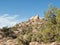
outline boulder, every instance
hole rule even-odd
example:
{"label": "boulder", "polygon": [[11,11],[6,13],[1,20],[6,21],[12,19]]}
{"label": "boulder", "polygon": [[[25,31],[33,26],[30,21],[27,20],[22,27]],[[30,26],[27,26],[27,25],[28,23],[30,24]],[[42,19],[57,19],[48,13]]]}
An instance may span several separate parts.
{"label": "boulder", "polygon": [[41,45],[37,42],[30,42],[29,45]]}
{"label": "boulder", "polygon": [[30,20],[34,20],[39,19],[39,16],[32,16],[30,19]]}

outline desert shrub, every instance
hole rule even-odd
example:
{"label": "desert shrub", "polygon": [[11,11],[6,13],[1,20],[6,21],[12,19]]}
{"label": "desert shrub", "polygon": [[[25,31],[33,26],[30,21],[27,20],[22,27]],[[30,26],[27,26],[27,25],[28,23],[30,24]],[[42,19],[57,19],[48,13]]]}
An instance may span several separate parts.
{"label": "desert shrub", "polygon": [[13,31],[12,32],[11,28],[7,27],[4,27],[0,30],[4,33],[4,37],[12,37],[13,39],[17,38]]}
{"label": "desert shrub", "polygon": [[0,30],[6,35],[4,36],[7,36],[11,33],[10,28],[6,27],[4,27]]}

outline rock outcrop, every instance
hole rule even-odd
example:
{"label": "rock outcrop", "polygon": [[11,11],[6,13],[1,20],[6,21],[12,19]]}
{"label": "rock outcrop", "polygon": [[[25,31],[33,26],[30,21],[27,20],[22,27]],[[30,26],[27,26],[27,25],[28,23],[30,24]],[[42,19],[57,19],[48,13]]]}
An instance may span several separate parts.
{"label": "rock outcrop", "polygon": [[[31,33],[36,33],[37,32],[37,29],[40,29],[44,23],[47,22],[46,21],[40,18],[39,18],[39,16],[34,16],[30,18],[28,21],[27,21],[17,24],[10,29],[11,30],[13,31],[14,34],[11,34],[16,36],[19,37],[19,34],[22,34],[22,39],[23,39],[23,41],[26,41],[27,40],[27,35],[29,36],[28,34],[30,31]],[[0,45],[18,45],[18,42],[17,39],[14,39],[10,37],[4,37],[4,33],[0,31]],[[49,44],[45,44],[45,43],[38,43],[38,42],[29,42],[29,45],[60,45],[60,43],[57,42],[53,42]],[[27,35],[25,33],[27,33]],[[24,31],[24,30],[26,30]],[[25,32],[23,33],[23,32]],[[27,31],[27,32],[26,32]],[[39,35],[40,35],[40,34]],[[21,35],[20,35],[21,36]],[[29,40],[28,40],[29,41]]]}
{"label": "rock outcrop", "polygon": [[35,16],[33,16],[29,19],[31,20],[35,20],[39,19],[39,16],[37,15]]}
{"label": "rock outcrop", "polygon": [[60,43],[58,42],[46,43],[42,43],[34,42],[30,42],[29,45],[60,45]]}
{"label": "rock outcrop", "polygon": [[29,45],[41,45],[37,42],[30,42]]}
{"label": "rock outcrop", "polygon": [[0,40],[0,45],[18,45],[18,41],[16,39],[12,39],[4,38]]}
{"label": "rock outcrop", "polygon": [[[43,27],[42,26],[45,22],[45,20],[39,18],[39,16],[32,16],[29,20],[15,25],[14,27],[16,28],[17,26],[17,30],[14,31],[15,34],[17,34],[21,32],[22,32],[23,28],[24,28],[28,27],[33,26],[32,28],[32,32],[36,32],[37,28],[36,30],[35,27],[39,28]],[[14,29],[13,28],[13,30],[14,30]]]}

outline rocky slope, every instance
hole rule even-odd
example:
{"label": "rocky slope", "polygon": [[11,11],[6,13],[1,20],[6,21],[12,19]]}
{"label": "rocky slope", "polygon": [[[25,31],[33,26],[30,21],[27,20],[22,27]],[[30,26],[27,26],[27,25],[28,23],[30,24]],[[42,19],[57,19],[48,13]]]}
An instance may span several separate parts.
{"label": "rocky slope", "polygon": [[[9,28],[9,31],[5,32],[4,31],[0,31],[0,45],[60,45],[60,43],[59,42],[53,42],[53,43],[43,43],[43,42],[41,42],[39,43],[39,39],[35,37],[33,37],[33,36],[36,36],[40,38],[39,36],[40,36],[40,32],[38,32],[39,29],[41,29],[42,26],[46,22],[44,19],[39,18],[39,16],[34,16],[29,19],[28,21],[24,21],[24,22],[17,24],[14,26],[10,28]],[[29,36],[32,36],[33,37],[32,39],[29,39],[30,37]],[[20,40],[22,43],[19,42]],[[2,30],[1,28],[0,30]],[[37,36],[36,34],[38,34]],[[7,32],[9,32],[7,33]],[[27,43],[27,42],[29,42]],[[7,29],[6,30],[7,30]],[[5,35],[6,35],[6,36]],[[36,40],[36,41],[35,40]],[[24,44],[23,43],[24,43]]]}
{"label": "rocky slope", "polygon": [[[10,38],[15,35],[17,38],[18,36],[18,34],[22,32],[23,28],[29,27],[28,28],[31,26],[34,26],[32,28],[32,32],[35,32],[36,32],[35,26],[38,28],[40,28],[44,22],[44,20],[39,18],[39,16],[34,16],[32,17],[27,21],[17,24],[9,29],[13,32],[12,35],[12,36],[5,37],[5,36],[4,32],[0,31],[0,45],[18,45],[18,43],[17,39]],[[2,30],[1,28],[0,30]],[[34,31],[34,30],[35,30],[35,31]]]}
{"label": "rocky slope", "polygon": [[[29,27],[27,28],[31,27],[32,32],[37,30],[38,29],[42,27],[42,26],[45,22],[45,20],[40,18],[38,17],[40,16],[34,16],[32,17],[27,21],[17,24],[11,29],[13,29],[15,33],[16,34],[21,32],[23,28],[26,28]],[[17,30],[14,30],[15,28]],[[37,28],[37,29],[36,30],[36,28]]]}

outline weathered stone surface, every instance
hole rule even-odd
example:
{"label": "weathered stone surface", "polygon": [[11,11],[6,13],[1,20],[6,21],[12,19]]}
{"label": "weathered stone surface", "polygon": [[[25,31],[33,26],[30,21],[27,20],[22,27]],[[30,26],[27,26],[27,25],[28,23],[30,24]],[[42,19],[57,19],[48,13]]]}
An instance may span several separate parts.
{"label": "weathered stone surface", "polygon": [[5,39],[7,38],[0,40],[0,45],[18,45],[18,41],[15,39]]}
{"label": "weathered stone surface", "polygon": [[29,45],[41,45],[37,42],[30,42]]}
{"label": "weathered stone surface", "polygon": [[39,16],[32,16],[30,19],[30,20],[34,20],[39,19]]}
{"label": "weathered stone surface", "polygon": [[16,40],[8,40],[4,43],[7,45],[17,45],[18,44]]}

